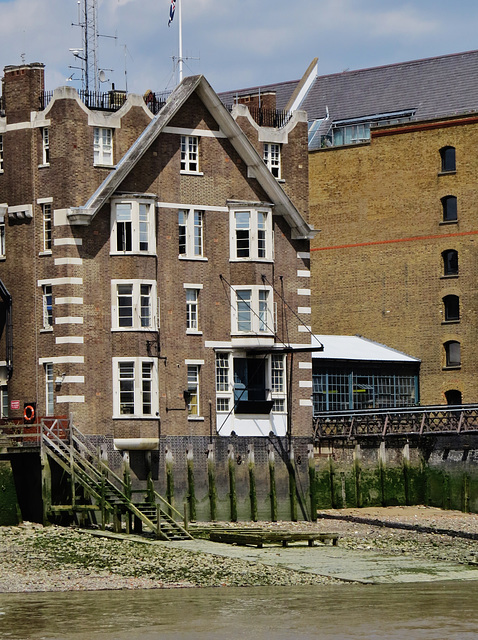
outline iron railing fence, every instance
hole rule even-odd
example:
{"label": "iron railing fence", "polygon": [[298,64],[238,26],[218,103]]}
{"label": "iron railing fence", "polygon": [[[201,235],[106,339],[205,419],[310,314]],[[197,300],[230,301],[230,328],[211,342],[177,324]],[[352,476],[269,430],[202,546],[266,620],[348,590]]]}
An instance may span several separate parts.
{"label": "iron railing fence", "polygon": [[[127,98],[127,93],[123,91],[96,92],[92,91],[79,90],[78,94],[81,100],[89,109],[114,112],[119,110],[125,102]],[[166,102],[171,92],[148,92],[144,97],[144,101],[151,112],[155,115],[160,111]],[[53,91],[45,91],[39,97],[40,110],[45,109],[53,98]]]}
{"label": "iron railing fence", "polygon": [[[260,126],[276,128],[282,128],[287,124],[292,116],[291,112],[284,110],[277,110],[245,105],[247,106],[252,117],[256,123]],[[232,111],[234,105],[225,105],[228,110]]]}
{"label": "iron railing fence", "polygon": [[345,440],[349,439],[373,437],[408,436],[446,435],[453,434],[478,433],[478,405],[474,405],[412,407],[393,409],[334,412],[324,412],[315,416],[313,422],[314,439]]}

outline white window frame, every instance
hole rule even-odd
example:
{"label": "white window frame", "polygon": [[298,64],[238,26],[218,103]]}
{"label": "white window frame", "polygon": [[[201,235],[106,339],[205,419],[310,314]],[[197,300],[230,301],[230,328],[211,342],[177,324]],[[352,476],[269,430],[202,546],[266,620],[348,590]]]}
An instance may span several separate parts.
{"label": "white window frame", "polygon": [[[158,327],[158,315],[157,286],[156,281],[152,280],[115,279],[111,281],[111,303],[112,325],[112,331],[147,331],[145,332],[157,331]],[[131,285],[131,297],[132,301],[131,308],[132,313],[131,318],[132,326],[121,326],[120,322],[120,297],[126,298],[126,293],[121,294],[118,287],[126,287]],[[146,317],[142,310],[146,308],[144,303],[145,293],[142,289],[143,286],[150,287],[149,300],[149,316],[150,322],[147,326],[143,324]]]}
{"label": "white window frame", "polygon": [[272,212],[270,208],[258,207],[235,207],[230,209],[230,261],[262,261],[271,262],[274,258],[273,243],[274,245],[273,230]]}
{"label": "white window frame", "polygon": [[[216,351],[215,369],[216,407],[216,413],[226,415],[230,413],[234,414],[234,357],[247,357],[247,353],[243,352]],[[266,388],[268,392],[266,395],[266,400],[271,400],[275,403],[272,408],[272,413],[280,413],[282,414],[287,412],[287,391],[286,358],[285,354],[281,353],[273,353],[266,356]],[[273,370],[282,372],[279,380]],[[274,366],[274,362],[282,365],[281,370]],[[224,366],[219,369],[218,365],[219,358]]]}
{"label": "white window frame", "polygon": [[45,380],[45,415],[50,416],[54,416],[54,384],[53,363],[49,362],[44,362]]}
{"label": "white window frame", "polygon": [[[131,357],[116,357],[112,359],[113,373],[113,419],[157,419],[159,415],[159,397],[158,376],[157,359],[153,358]],[[122,364],[126,365],[132,363],[132,377],[127,379],[133,380],[131,387],[133,409],[133,413],[121,413],[121,392],[120,365]],[[146,394],[149,396],[150,413],[143,413],[143,402]],[[149,365],[148,369],[151,375],[144,376],[143,364]]]}
{"label": "white window frame", "polygon": [[263,143],[263,158],[264,162],[271,173],[276,179],[281,179],[281,145],[277,143]]}
{"label": "white window frame", "polygon": [[0,134],[0,173],[4,173],[4,143],[3,134]]}
{"label": "white window frame", "polygon": [[43,253],[51,253],[52,249],[52,203],[42,203],[42,217],[43,239]]}
{"label": "white window frame", "polygon": [[113,129],[106,127],[94,127],[94,165],[107,166],[113,166]]}
{"label": "white window frame", "polygon": [[204,259],[204,211],[197,209],[178,209],[178,254],[180,259]]}
{"label": "white window frame", "polygon": [[[231,335],[248,335],[273,336],[275,331],[274,324],[274,311],[273,292],[272,287],[260,285],[243,285],[232,287],[233,293],[231,297]],[[239,329],[239,322],[244,323],[245,314],[249,311],[250,329]],[[245,294],[240,293],[250,291],[250,299],[246,301]],[[265,294],[266,300],[263,299]]]}
{"label": "white window frame", "polygon": [[190,395],[187,408],[188,414],[188,420],[201,419],[200,406],[200,378],[201,364],[187,364],[187,390]]}
{"label": "white window frame", "polygon": [[5,232],[6,228],[4,216],[0,216],[0,258],[5,258],[6,256],[6,236]]}
{"label": "white window frame", "polygon": [[[53,293],[51,284],[42,284],[42,330],[47,331],[53,330]],[[48,304],[48,299],[50,299],[50,304]]]}
{"label": "white window frame", "polygon": [[186,334],[203,334],[199,329],[199,293],[202,288],[202,285],[185,285],[184,286],[186,298]]}
{"label": "white window frame", "polygon": [[0,418],[4,419],[8,417],[9,408],[8,393],[8,385],[0,385]]}
{"label": "white window frame", "polygon": [[42,142],[42,166],[50,166],[50,155],[49,132],[49,128],[44,126],[41,130]]}
{"label": "white window frame", "polygon": [[[141,198],[130,199],[125,198],[114,198],[111,203],[111,232],[110,255],[140,254],[156,255],[155,211],[154,203],[151,199]],[[122,247],[118,248],[118,243],[122,243]],[[123,228],[123,232],[119,232],[119,228]]]}
{"label": "white window frame", "polygon": [[180,172],[190,174],[200,174],[199,163],[199,136],[181,135],[180,140]]}

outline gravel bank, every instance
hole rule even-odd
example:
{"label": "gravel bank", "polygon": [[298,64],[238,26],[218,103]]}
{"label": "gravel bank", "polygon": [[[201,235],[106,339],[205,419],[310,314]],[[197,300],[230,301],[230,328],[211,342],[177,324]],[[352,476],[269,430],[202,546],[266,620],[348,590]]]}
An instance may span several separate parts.
{"label": "gravel bank", "polygon": [[253,586],[321,584],[334,581],[330,579],[250,562],[172,548],[166,541],[149,544],[133,541],[98,537],[72,529],[52,526],[45,528],[38,524],[26,523],[18,527],[0,527],[0,593],[21,592],[120,589],[134,589],[221,586]]}
{"label": "gravel bank", "polygon": [[[184,550],[165,542],[146,544],[130,540],[121,540],[98,537],[72,529],[26,523],[18,527],[0,527],[0,593],[17,592],[118,589],[138,589],[217,586],[281,586],[330,583],[336,581],[326,577],[240,559]],[[420,507],[395,507],[380,509],[347,509],[322,512],[335,518],[359,517],[367,519],[367,523],[352,522],[340,519],[320,519],[315,523],[260,523],[260,526],[276,529],[340,533],[339,547],[358,551],[373,550],[392,555],[409,554],[416,558],[448,561],[469,565],[478,565],[478,541],[447,535],[389,528],[383,524],[405,523],[431,528],[478,534],[478,515]],[[222,526],[258,527],[258,523],[241,523],[235,526],[222,522]],[[374,519],[382,525],[371,524]]]}

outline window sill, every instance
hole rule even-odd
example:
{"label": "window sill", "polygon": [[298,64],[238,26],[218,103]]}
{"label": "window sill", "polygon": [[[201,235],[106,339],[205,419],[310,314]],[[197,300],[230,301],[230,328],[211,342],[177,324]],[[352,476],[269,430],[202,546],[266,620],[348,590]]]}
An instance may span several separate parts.
{"label": "window sill", "polygon": [[447,220],[441,221],[440,220],[439,225],[446,225],[457,224],[458,222],[457,218],[456,220]]}
{"label": "window sill", "polygon": [[453,170],[449,171],[442,171],[438,172],[438,176],[449,175],[454,175],[456,174],[456,170]]}
{"label": "window sill", "polygon": [[6,260],[6,255],[0,255],[0,261],[2,262]]}
{"label": "window sill", "polygon": [[112,417],[112,419],[117,420],[154,420],[156,421],[160,419],[159,414],[159,412],[157,416],[149,415],[148,416],[142,415],[137,415],[133,414],[127,415],[120,415],[122,416],[114,415]]}
{"label": "window sill", "polygon": [[50,328],[42,328],[40,329],[40,333],[52,333],[53,331],[53,327],[48,327]]}
{"label": "window sill", "polygon": [[274,260],[269,258],[263,258],[251,257],[249,258],[230,258],[229,261],[230,263],[251,262],[267,263],[272,264],[274,263]]}
{"label": "window sill", "polygon": [[203,332],[199,330],[190,329],[186,329],[186,334],[189,335],[195,335],[202,336],[203,334]]}
{"label": "window sill", "polygon": [[447,325],[458,324],[460,323],[460,319],[456,319],[452,320],[445,320],[440,323],[443,325]]}
{"label": "window sill", "polygon": [[443,371],[447,371],[460,370],[461,368],[461,364],[459,365],[454,365],[446,366],[442,368]]}
{"label": "window sill", "polygon": [[179,254],[178,257],[179,260],[186,260],[202,262],[207,262],[208,258],[207,257],[199,256],[191,256]]}
{"label": "window sill", "polygon": [[206,419],[204,417],[200,416],[196,416],[188,415],[188,421],[198,422],[202,422]]}
{"label": "window sill", "polygon": [[277,182],[282,184],[286,182],[285,179],[281,178],[276,178],[276,180]]}
{"label": "window sill", "polygon": [[45,164],[40,164],[38,165],[38,169],[40,169],[50,167],[50,163],[43,163]]}
{"label": "window sill", "polygon": [[156,257],[156,253],[154,252],[140,251],[126,251],[122,252],[114,251],[110,251],[110,256],[127,256],[134,255],[143,256],[150,257],[148,256]]}
{"label": "window sill", "polygon": [[96,168],[105,168],[109,169],[116,168],[114,164],[108,164],[94,163],[93,167],[94,166]]}
{"label": "window sill", "polygon": [[449,275],[443,275],[439,278],[444,279],[457,279],[459,276],[459,274],[451,274]]}
{"label": "window sill", "polygon": [[203,176],[204,174],[205,173],[198,171],[192,171],[184,170],[180,170],[180,175],[186,175]]}
{"label": "window sill", "polygon": [[142,332],[153,333],[158,331],[158,329],[151,327],[112,327],[111,330],[113,332]]}
{"label": "window sill", "polygon": [[52,250],[47,250],[39,252],[39,256],[51,256],[52,254]]}

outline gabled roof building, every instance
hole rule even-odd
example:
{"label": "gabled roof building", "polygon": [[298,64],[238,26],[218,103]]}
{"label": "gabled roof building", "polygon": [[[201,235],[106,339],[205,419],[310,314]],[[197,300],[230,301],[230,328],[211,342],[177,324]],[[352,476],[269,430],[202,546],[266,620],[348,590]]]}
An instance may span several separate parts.
{"label": "gabled roof building", "polygon": [[296,110],[281,127],[262,127],[254,119],[246,106],[239,105],[228,111],[202,75],[184,79],[155,116],[142,96],[107,94],[102,104],[89,104],[71,87],[56,89],[50,99],[44,92],[44,66],[37,63],[5,68],[0,123],[0,279],[11,298],[13,355],[6,349],[7,319],[3,301],[2,416],[20,420],[25,406],[33,407],[38,417],[70,414],[83,433],[113,440],[117,448],[157,448],[161,436],[269,435],[310,435],[312,421],[310,322],[310,240],[316,235],[308,220],[307,120],[304,113]]}

